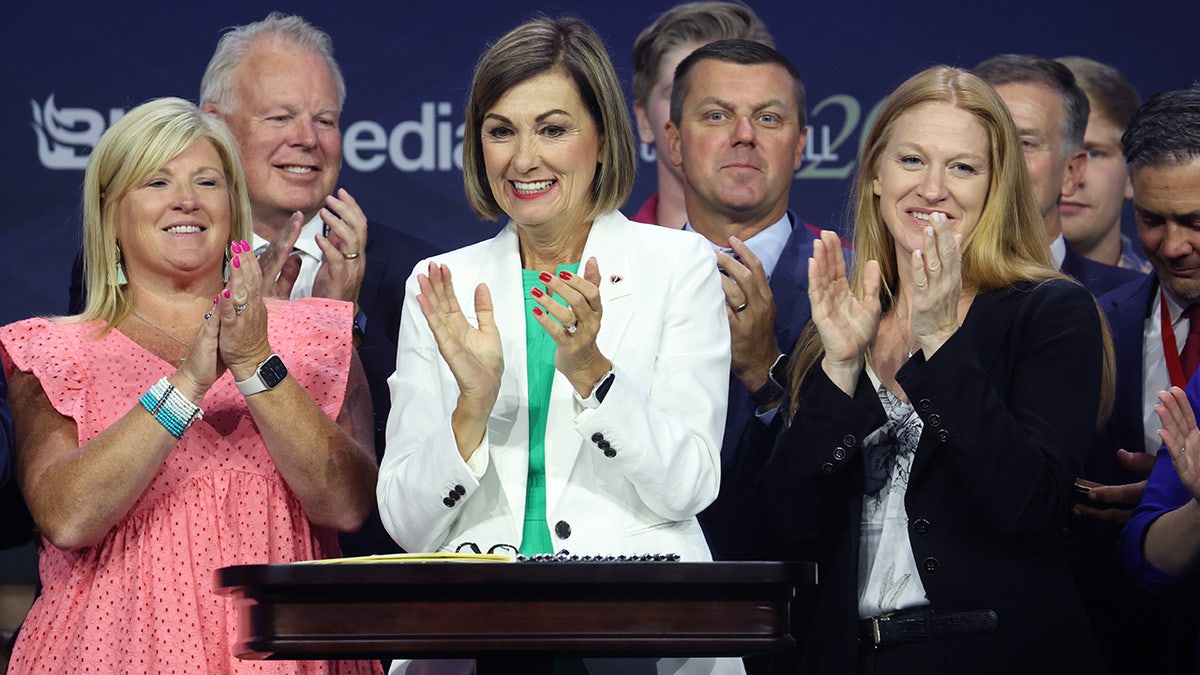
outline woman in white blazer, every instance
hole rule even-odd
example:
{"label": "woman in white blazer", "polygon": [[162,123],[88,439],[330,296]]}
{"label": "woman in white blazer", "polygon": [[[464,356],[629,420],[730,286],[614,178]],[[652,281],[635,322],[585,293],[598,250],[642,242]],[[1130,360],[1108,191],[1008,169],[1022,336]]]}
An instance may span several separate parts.
{"label": "woman in white blazer", "polygon": [[[630,195],[635,168],[633,134],[621,88],[601,40],[582,20],[535,19],[509,32],[480,58],[469,98],[464,141],[464,177],[468,199],[481,219],[510,218],[495,238],[420,263],[407,283],[396,371],[389,380],[393,403],[377,492],[383,521],[392,536],[408,551],[454,551],[469,543],[483,550],[502,543],[526,553],[619,554],[674,553],[691,562],[712,560],[696,515],[715,499],[719,484],[719,447],[725,416],[730,347],[724,299],[711,247],[698,235],[630,222],[616,210]],[[658,673],[741,672],[738,660],[663,659]],[[614,670],[601,662],[587,663],[593,674]],[[614,672],[634,672],[626,660]],[[637,667],[654,673],[653,660]]]}
{"label": "woman in white blazer", "polygon": [[630,194],[635,167],[633,136],[621,88],[601,41],[583,21],[536,19],[513,30],[481,56],[470,93],[464,139],[464,178],[469,202],[482,219],[510,218],[497,237],[420,263],[407,284],[396,371],[389,380],[393,403],[378,488],[381,517],[392,536],[408,551],[453,551],[470,542],[482,549],[505,543],[527,553],[618,554],[675,553],[692,562],[712,559],[695,515],[715,499],[719,483],[719,445],[724,422],[730,354],[726,312],[712,249],[695,234],[632,223],[616,210]]}

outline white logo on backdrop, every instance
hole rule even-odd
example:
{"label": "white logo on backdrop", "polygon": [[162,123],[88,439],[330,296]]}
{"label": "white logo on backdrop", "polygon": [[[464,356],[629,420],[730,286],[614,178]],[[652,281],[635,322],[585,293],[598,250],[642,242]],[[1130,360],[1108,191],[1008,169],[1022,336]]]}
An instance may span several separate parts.
{"label": "white logo on backdrop", "polygon": [[[106,128],[106,119],[101,111],[89,108],[59,108],[55,103],[55,94],[51,93],[43,105],[31,100],[33,116],[33,126],[38,142],[38,158],[44,168],[59,170],[76,170],[85,168],[91,152]],[[109,126],[119,120],[125,113],[124,109],[114,108],[109,111]]]}
{"label": "white logo on backdrop", "polygon": [[[401,172],[444,172],[461,170],[464,126],[453,114],[453,107],[448,101],[419,103],[420,119],[400,121],[389,129],[379,122],[372,120],[358,120],[345,127],[343,135],[343,156],[349,169],[362,173],[375,172],[388,165]],[[808,139],[801,169],[796,174],[796,179],[844,179],[853,171],[864,134],[876,115],[881,102],[864,117],[858,100],[846,93],[824,98],[812,108]],[[38,142],[38,156],[43,168],[59,170],[85,169],[91,151],[106,128],[120,119],[127,112],[120,108],[110,108],[107,121],[100,110],[80,107],[59,108],[52,92],[42,105],[32,100],[33,126]],[[655,162],[654,147],[639,143],[640,159],[645,162]]]}

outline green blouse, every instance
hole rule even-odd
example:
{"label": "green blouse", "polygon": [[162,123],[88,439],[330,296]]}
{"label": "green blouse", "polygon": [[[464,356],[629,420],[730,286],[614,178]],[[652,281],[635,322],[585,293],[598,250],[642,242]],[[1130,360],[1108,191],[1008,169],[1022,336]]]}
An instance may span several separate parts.
{"label": "green blouse", "polygon": [[[531,294],[531,290],[536,287],[548,294],[546,287],[539,279],[540,270],[522,270],[525,306],[530,454],[527,477],[524,523],[519,552],[527,556],[554,553],[546,514],[545,437],[549,402],[555,371],[556,344],[534,316],[532,309],[541,306]],[[568,271],[573,274],[578,273],[579,263],[557,266],[556,272]],[[555,296],[556,300],[565,305],[564,301]]]}

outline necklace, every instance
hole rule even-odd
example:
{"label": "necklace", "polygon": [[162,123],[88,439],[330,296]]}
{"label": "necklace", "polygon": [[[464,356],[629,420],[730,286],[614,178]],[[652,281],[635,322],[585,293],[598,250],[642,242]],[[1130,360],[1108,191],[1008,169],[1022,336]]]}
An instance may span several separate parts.
{"label": "necklace", "polygon": [[[173,335],[153,322],[148,319],[135,309],[131,311],[136,317],[163,335],[186,348],[190,351],[192,345],[177,338]],[[186,355],[179,360],[184,361],[188,360]]]}

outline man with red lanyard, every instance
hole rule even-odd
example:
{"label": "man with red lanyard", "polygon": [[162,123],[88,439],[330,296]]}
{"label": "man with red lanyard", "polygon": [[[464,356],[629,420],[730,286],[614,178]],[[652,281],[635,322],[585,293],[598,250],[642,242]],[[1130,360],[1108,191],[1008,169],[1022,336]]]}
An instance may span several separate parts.
{"label": "man with red lanyard", "polygon": [[[1200,181],[1184,182],[1179,176],[1200,177],[1196,160],[1182,161],[1200,151],[1200,134],[1193,126],[1200,117],[1200,93],[1191,93],[1191,111],[1182,111],[1160,100],[1153,107],[1148,101],[1134,118],[1122,139],[1134,188],[1134,207],[1138,238],[1154,270],[1148,277],[1117,288],[1099,298],[1112,329],[1117,369],[1114,410],[1105,427],[1098,431],[1085,466],[1084,478],[1104,485],[1081,492],[1071,530],[1095,542],[1111,543],[1113,534],[1128,518],[1137,505],[1160,446],[1157,392],[1175,386],[1185,388],[1200,364],[1200,231],[1195,220],[1200,200]],[[1106,549],[1101,556],[1095,546],[1074,548],[1070,554],[1089,556],[1073,565],[1079,586],[1094,585],[1097,592],[1083,594],[1099,641],[1109,653],[1112,672],[1175,672],[1167,665],[1179,661],[1164,645],[1191,643],[1166,640],[1174,622],[1168,601],[1135,589],[1118,572],[1100,588],[1101,570],[1109,565]],[[1079,572],[1092,569],[1090,577]]]}

